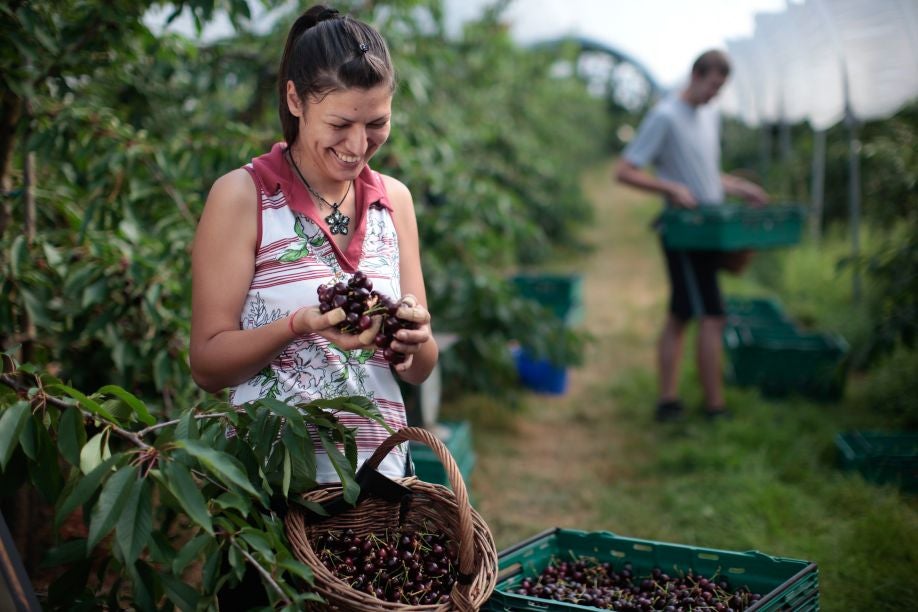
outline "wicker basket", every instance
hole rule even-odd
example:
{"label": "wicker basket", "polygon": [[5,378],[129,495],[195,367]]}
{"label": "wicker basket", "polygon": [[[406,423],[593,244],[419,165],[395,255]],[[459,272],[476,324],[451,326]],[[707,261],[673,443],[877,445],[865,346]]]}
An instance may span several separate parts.
{"label": "wicker basket", "polygon": [[[393,447],[405,441],[420,442],[430,447],[444,465],[452,490],[444,486],[423,482],[412,476],[395,481],[412,491],[406,505],[371,497],[362,500],[353,508],[313,524],[307,522],[301,509],[293,505],[286,518],[286,531],[296,557],[314,572],[313,590],[323,596],[328,603],[314,608],[325,610],[344,610],[358,612],[377,612],[381,610],[416,611],[454,611],[477,610],[487,601],[496,585],[497,571],[497,556],[495,543],[487,525],[469,503],[468,494],[459,469],[446,447],[434,434],[422,428],[406,427],[391,435],[366,462],[366,468],[375,469]],[[396,529],[405,525],[418,528],[430,527],[458,544],[458,562],[461,578],[454,584],[448,604],[412,605],[385,601],[353,588],[325,567],[312,545],[318,536],[332,530],[352,529],[359,536]],[[341,489],[336,486],[308,492],[303,497],[318,504],[340,496]]]}

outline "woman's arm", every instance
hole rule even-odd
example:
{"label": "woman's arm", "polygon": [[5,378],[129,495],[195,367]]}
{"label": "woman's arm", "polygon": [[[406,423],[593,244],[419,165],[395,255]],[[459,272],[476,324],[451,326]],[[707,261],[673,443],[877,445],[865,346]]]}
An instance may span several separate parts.
{"label": "woman's arm", "polygon": [[393,350],[407,354],[409,359],[394,368],[403,380],[412,384],[419,384],[428,378],[438,359],[438,347],[432,335],[421,262],[417,223],[411,193],[404,184],[388,176],[383,176],[386,189],[394,210],[395,223],[398,234],[401,290],[405,303],[399,311],[398,316],[418,323],[418,330],[403,329],[398,332],[392,345]]}
{"label": "woman's arm", "polygon": [[197,228],[192,251],[192,310],[190,356],[192,376],[200,387],[211,392],[244,382],[258,372],[274,358],[293,337],[288,327],[286,318],[252,330],[240,330],[240,316],[254,273],[258,207],[255,183],[244,169],[238,169],[223,176],[213,185]]}

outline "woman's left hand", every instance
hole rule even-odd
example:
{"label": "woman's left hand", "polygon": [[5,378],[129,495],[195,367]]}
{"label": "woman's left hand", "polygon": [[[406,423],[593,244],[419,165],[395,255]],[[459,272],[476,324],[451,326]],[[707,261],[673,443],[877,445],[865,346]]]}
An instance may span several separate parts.
{"label": "woman's left hand", "polygon": [[402,329],[395,333],[394,338],[389,347],[395,351],[406,355],[406,359],[395,367],[396,372],[404,372],[411,367],[414,355],[420,351],[423,344],[431,339],[431,329],[430,325],[431,317],[426,307],[419,303],[415,295],[407,294],[402,299],[396,317],[416,324],[416,329]]}

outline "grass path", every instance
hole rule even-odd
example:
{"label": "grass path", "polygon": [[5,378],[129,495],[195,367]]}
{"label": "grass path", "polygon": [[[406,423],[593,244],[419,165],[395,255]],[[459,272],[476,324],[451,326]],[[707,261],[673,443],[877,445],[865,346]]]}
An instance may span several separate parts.
{"label": "grass path", "polygon": [[[583,277],[584,327],[591,335],[584,366],[569,370],[568,392],[560,396],[529,394],[522,415],[488,414],[487,402],[472,416],[478,457],[472,483],[480,511],[491,526],[500,547],[552,526],[611,530],[597,513],[599,490],[632,470],[633,461],[616,421],[616,406],[608,401],[607,387],[623,371],[652,368],[652,341],[657,329],[665,293],[661,264],[653,237],[647,226],[655,210],[644,195],[616,184],[611,177],[611,165],[604,164],[584,176],[584,191],[594,205],[596,217],[586,237],[591,247],[580,262],[567,263],[564,270],[572,270],[579,264]],[[468,417],[469,406],[463,408]]]}

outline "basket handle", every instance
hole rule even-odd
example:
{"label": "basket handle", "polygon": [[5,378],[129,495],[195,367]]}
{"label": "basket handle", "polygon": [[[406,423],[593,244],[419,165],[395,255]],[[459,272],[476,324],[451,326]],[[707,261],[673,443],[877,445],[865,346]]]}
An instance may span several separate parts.
{"label": "basket handle", "polygon": [[457,503],[459,523],[459,581],[470,580],[474,571],[474,528],[467,490],[460,471],[450,452],[437,436],[424,428],[416,427],[405,427],[390,435],[364,464],[364,468],[375,470],[386,455],[397,445],[406,441],[420,442],[431,448],[444,467]]}

